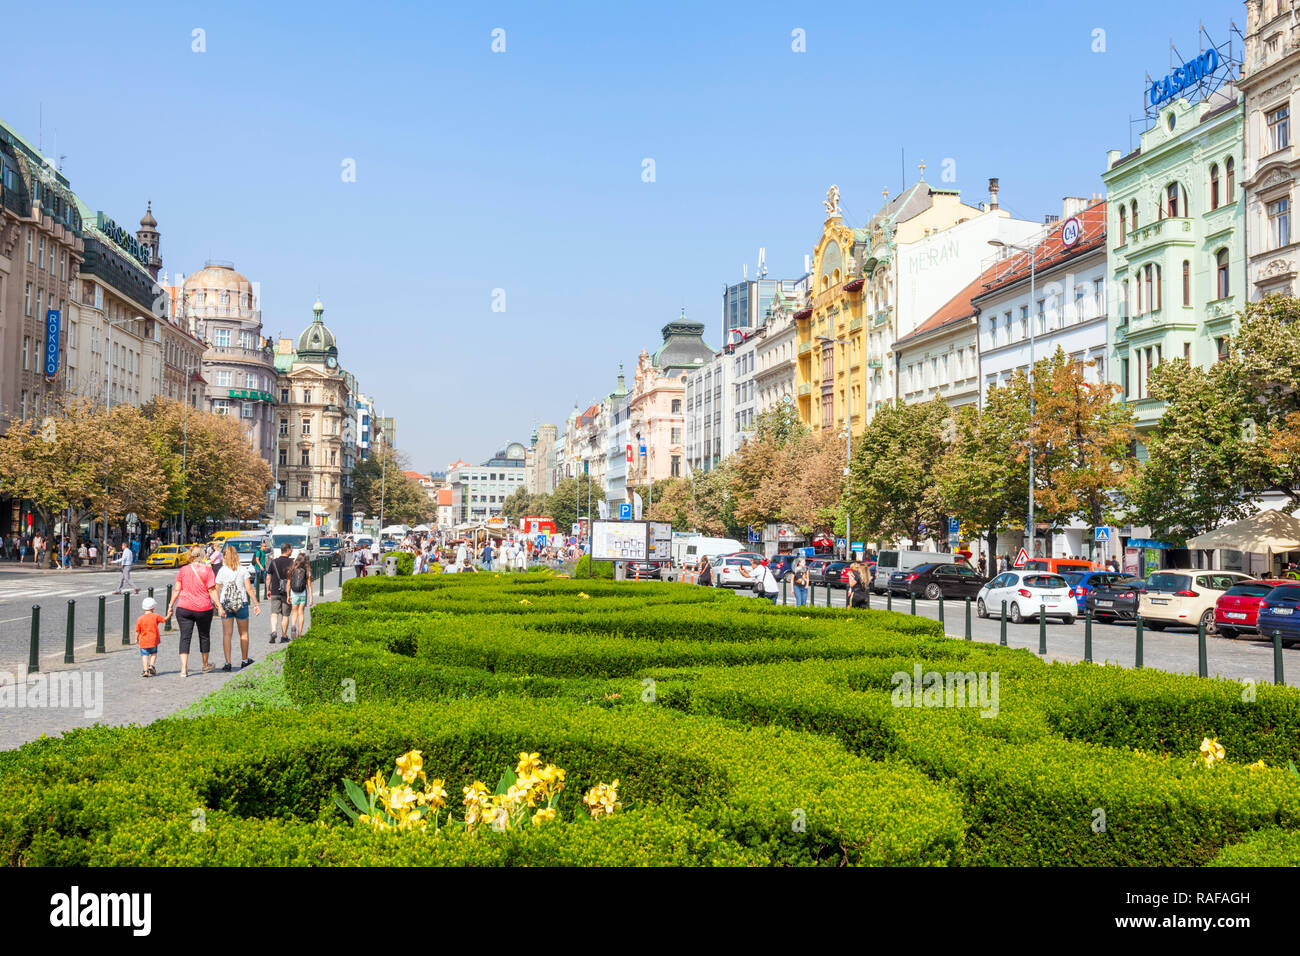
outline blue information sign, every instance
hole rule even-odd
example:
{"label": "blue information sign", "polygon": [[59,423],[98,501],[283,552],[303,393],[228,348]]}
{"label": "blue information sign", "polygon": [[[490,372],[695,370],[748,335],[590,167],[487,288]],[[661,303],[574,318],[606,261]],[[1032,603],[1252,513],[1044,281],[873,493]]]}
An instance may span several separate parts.
{"label": "blue information sign", "polygon": [[60,311],[56,309],[47,310],[45,329],[44,374],[49,377],[55,376],[58,372],[61,317]]}
{"label": "blue information sign", "polygon": [[1094,540],[1097,542],[1105,542],[1110,540],[1110,527],[1097,527],[1094,532],[1095,536]]}
{"label": "blue information sign", "polygon": [[619,520],[632,520],[633,514],[633,507],[631,503],[624,502],[619,504]]}

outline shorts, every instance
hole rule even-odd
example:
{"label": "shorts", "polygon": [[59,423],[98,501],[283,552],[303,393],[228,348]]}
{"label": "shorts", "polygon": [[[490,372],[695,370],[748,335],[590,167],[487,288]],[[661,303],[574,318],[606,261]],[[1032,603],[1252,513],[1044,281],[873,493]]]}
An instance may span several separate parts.
{"label": "shorts", "polygon": [[236,612],[226,612],[226,617],[239,621],[247,621],[249,618],[249,605],[246,601]]}
{"label": "shorts", "polygon": [[289,602],[283,594],[272,594],[268,596],[271,615],[283,615],[287,616],[290,612]]}
{"label": "shorts", "polygon": [[140,651],[142,657],[152,656],[156,655],[158,651],[158,646],[147,648],[141,646]]}
{"label": "shorts", "polygon": [[307,603],[307,598],[308,596],[306,591],[300,592],[291,592],[291,600],[290,602],[292,606],[305,606]]}

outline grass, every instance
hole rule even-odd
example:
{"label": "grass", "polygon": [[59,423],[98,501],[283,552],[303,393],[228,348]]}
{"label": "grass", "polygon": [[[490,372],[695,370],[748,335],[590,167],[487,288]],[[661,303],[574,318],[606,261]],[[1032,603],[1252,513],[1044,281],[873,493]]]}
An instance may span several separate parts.
{"label": "grass", "polygon": [[227,682],[219,689],[188,705],[165,719],[189,719],[216,716],[231,716],[254,710],[298,709],[288,694],[283,673],[283,655],[277,654],[255,664]]}

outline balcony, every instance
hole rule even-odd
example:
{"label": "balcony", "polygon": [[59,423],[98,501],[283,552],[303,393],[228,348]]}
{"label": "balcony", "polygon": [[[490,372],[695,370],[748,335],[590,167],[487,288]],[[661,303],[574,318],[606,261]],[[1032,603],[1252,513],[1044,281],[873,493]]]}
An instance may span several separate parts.
{"label": "balcony", "polygon": [[882,360],[878,358],[874,358],[867,361],[867,367],[873,369],[880,369],[884,366]]}
{"label": "balcony", "polygon": [[850,332],[855,331],[861,328],[863,324],[863,320],[862,317],[856,317],[849,322],[848,329]]}
{"label": "balcony", "polygon": [[811,384],[802,384],[798,386],[797,391],[798,396],[803,397],[811,394]]}
{"label": "balcony", "polygon": [[263,349],[249,348],[233,345],[219,345],[208,343],[205,359],[210,362],[217,361],[221,359],[250,362],[268,365],[272,364],[273,358],[271,349]]}
{"label": "balcony", "polygon": [[801,356],[806,354],[812,351],[814,343],[810,341],[799,344],[798,353]]}
{"label": "balcony", "polygon": [[1140,253],[1147,253],[1163,245],[1176,244],[1191,246],[1195,242],[1190,218],[1179,217],[1161,219],[1130,231],[1127,237],[1126,252],[1128,258],[1133,259]]}
{"label": "balcony", "polygon": [[872,324],[872,328],[878,328],[887,324],[892,320],[892,309],[886,308],[876,312],[873,318]]}

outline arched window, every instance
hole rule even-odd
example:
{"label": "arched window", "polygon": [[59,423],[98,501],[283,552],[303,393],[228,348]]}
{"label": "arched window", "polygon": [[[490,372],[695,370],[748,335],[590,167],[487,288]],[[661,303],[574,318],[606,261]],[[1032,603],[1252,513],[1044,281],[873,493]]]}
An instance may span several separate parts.
{"label": "arched window", "polygon": [[1218,208],[1220,204],[1219,168],[1217,163],[1211,165],[1209,172],[1210,178],[1210,208],[1213,210]]}
{"label": "arched window", "polygon": [[1131,203],[1131,212],[1132,228],[1135,232],[1139,226],[1138,205],[1135,198]]}
{"label": "arched window", "polygon": [[1119,245],[1124,245],[1126,240],[1127,224],[1127,206],[1121,205],[1119,211]]}
{"label": "arched window", "polygon": [[1157,311],[1162,308],[1162,267],[1158,263],[1155,267],[1155,287],[1153,303],[1153,310]]}
{"label": "arched window", "polygon": [[1164,214],[1171,218],[1187,217],[1188,213],[1188,205],[1185,191],[1179,183],[1174,182],[1167,185],[1165,191],[1165,203],[1163,207]]}
{"label": "arched window", "polygon": [[1225,161],[1226,185],[1224,203],[1230,203],[1235,201],[1235,194],[1234,190],[1235,182],[1235,165],[1233,157],[1229,156]]}
{"label": "arched window", "polygon": [[1183,260],[1182,267],[1182,278],[1183,306],[1191,306],[1190,264],[1189,260]]}
{"label": "arched window", "polygon": [[1136,281],[1136,309],[1135,314],[1139,316],[1143,315],[1145,311],[1144,305],[1145,301],[1145,291],[1147,283],[1143,268],[1139,268]]}
{"label": "arched window", "polygon": [[1227,249],[1220,249],[1216,254],[1217,298],[1221,299],[1229,297],[1230,293],[1229,274],[1229,255]]}

